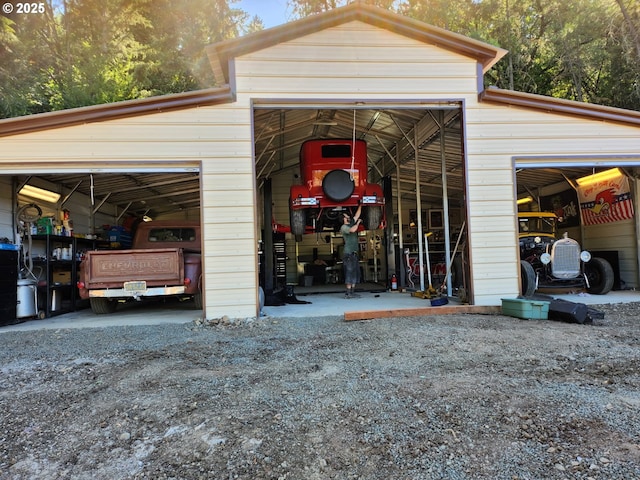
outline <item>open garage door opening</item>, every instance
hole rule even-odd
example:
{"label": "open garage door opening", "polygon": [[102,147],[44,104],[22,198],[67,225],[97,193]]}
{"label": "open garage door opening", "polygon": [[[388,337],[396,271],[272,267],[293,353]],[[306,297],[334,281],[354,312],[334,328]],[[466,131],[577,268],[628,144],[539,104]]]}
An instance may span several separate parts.
{"label": "open garage door opening", "polygon": [[374,292],[395,288],[419,292],[438,291],[467,301],[470,287],[466,238],[465,163],[461,104],[455,102],[418,107],[414,105],[368,105],[358,102],[351,105],[316,105],[309,107],[286,105],[254,105],[254,147],[257,191],[260,204],[260,282],[267,294],[287,289],[302,293],[342,292],[344,288],[342,261],[344,241],[340,232],[344,212],[352,216],[361,207],[362,226],[357,231],[361,281],[357,288]]}
{"label": "open garage door opening", "polygon": [[602,295],[612,290],[638,289],[637,208],[638,166],[631,164],[617,164],[613,158],[610,162],[600,161],[596,167],[586,165],[595,163],[592,159],[574,160],[570,164],[550,161],[546,164],[542,161],[534,168],[526,166],[526,160],[516,161],[516,176],[518,200],[518,222],[522,294],[528,296],[537,293],[580,292]]}
{"label": "open garage door opening", "polygon": [[[199,260],[200,256],[200,175],[198,166],[146,167],[121,165],[112,171],[107,167],[98,172],[92,167],[68,164],[56,172],[53,166],[43,170],[27,169],[0,176],[14,205],[16,243],[20,245],[18,268],[18,277],[28,292],[28,312],[17,311],[17,319],[55,316],[91,307],[94,313],[132,312],[127,303],[157,304],[159,300],[171,303],[189,299],[192,304],[195,297],[176,289],[176,295],[162,295],[155,284],[139,282],[134,296],[93,299],[82,293],[86,257],[93,252],[124,252],[123,261],[114,263],[109,271],[101,272],[111,276],[116,267],[134,276],[143,271],[147,264],[136,256],[135,234],[144,225],[165,225],[161,231],[158,226],[146,248],[156,248],[156,257],[170,253],[159,251],[160,234],[174,233],[176,259],[187,259],[186,240],[192,240]],[[181,266],[176,271],[176,282],[185,286],[189,268]],[[166,222],[188,223],[191,229],[168,228]],[[201,294],[193,308],[203,309]],[[116,287],[104,283],[101,288],[114,292]],[[175,232],[190,233],[186,238],[178,238]]]}

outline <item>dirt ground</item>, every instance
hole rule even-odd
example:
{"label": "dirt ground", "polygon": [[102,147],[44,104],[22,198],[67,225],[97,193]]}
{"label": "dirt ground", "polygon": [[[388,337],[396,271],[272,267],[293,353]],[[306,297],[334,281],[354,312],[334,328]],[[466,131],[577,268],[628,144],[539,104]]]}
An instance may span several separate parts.
{"label": "dirt ground", "polygon": [[449,315],[350,322],[334,317],[199,322],[188,324],[0,333],[0,479],[541,479],[640,479],[640,303],[595,306],[606,315],[589,325],[512,318],[499,315]]}

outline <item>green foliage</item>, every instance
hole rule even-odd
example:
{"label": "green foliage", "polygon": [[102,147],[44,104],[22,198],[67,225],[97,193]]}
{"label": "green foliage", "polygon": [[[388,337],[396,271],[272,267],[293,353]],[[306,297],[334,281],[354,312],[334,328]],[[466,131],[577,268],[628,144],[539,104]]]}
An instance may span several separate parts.
{"label": "green foliage", "polygon": [[[0,118],[16,116],[216,86],[204,49],[206,45],[263,29],[260,19],[231,6],[239,0],[45,0],[45,12],[41,14],[0,16]],[[627,0],[368,0],[370,4],[507,49],[509,53],[486,75],[485,84],[519,91],[640,110],[640,1]],[[345,5],[349,0],[287,0],[293,18],[305,17]]]}
{"label": "green foliage", "polygon": [[248,25],[248,16],[244,11],[231,8],[226,0],[47,0],[45,14],[0,16],[0,118],[9,117],[186,91],[214,86],[213,75],[204,51],[205,45],[237,36],[249,29],[260,29],[262,24],[256,19]]}
{"label": "green foliage", "polygon": [[[635,0],[400,0],[369,0],[370,3],[436,26],[507,49],[509,53],[486,75],[485,84],[519,91],[640,110],[640,3]],[[343,5],[345,1],[313,0],[289,0],[288,4],[296,16],[306,16]]]}

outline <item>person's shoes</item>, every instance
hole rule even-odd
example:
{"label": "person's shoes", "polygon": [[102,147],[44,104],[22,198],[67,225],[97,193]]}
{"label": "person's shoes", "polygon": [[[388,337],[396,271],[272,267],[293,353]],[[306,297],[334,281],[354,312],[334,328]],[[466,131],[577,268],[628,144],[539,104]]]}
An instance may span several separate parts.
{"label": "person's shoes", "polygon": [[345,293],[344,297],[345,299],[349,299],[353,298],[351,294],[347,292],[348,293]]}

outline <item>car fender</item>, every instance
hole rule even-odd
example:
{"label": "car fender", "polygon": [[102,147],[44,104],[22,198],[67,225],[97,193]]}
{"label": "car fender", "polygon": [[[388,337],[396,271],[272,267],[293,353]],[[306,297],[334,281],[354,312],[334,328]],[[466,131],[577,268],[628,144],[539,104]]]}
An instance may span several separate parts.
{"label": "car fender", "polygon": [[292,202],[297,198],[309,198],[310,194],[309,190],[306,186],[302,185],[293,185],[290,189],[290,200],[292,208],[302,208]]}

